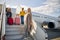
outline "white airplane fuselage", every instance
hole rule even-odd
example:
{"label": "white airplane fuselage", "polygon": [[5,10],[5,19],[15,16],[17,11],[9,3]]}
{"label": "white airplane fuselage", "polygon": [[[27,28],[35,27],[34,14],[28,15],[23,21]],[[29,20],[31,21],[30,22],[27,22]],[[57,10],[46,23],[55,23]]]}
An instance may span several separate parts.
{"label": "white airplane fuselage", "polygon": [[38,13],[33,12],[32,14],[32,18],[36,21],[40,23],[42,27],[46,28],[59,29],[60,25],[59,26],[60,22],[59,24],[59,18],[46,15]]}

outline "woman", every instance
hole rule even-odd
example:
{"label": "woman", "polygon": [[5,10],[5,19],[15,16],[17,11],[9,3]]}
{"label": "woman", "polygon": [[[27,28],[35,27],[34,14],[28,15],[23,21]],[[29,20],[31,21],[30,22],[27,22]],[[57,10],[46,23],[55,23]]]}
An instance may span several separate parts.
{"label": "woman", "polygon": [[11,8],[6,8],[6,20],[8,25],[8,21],[7,21],[9,17],[13,17],[12,16]]}
{"label": "woman", "polygon": [[26,20],[27,28],[27,32],[29,36],[30,34],[30,33],[32,29],[33,26],[32,19],[31,9],[29,8],[28,8]]}
{"label": "woman", "polygon": [[8,17],[12,17],[11,8],[6,8],[6,16]]}
{"label": "woman", "polygon": [[21,22],[21,24],[24,24],[24,17],[26,13],[25,12],[23,7],[21,12],[20,10],[20,12]]}

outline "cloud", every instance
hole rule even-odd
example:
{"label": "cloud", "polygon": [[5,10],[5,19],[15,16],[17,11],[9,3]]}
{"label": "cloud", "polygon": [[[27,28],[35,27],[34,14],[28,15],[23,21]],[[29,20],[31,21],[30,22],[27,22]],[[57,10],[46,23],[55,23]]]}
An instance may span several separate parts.
{"label": "cloud", "polygon": [[[60,0],[48,0],[42,4],[46,4],[39,7],[32,8],[32,11],[44,14],[54,16],[57,16],[55,14],[53,15],[51,14],[53,13],[57,10],[55,9],[59,10],[57,9],[60,8],[60,2],[59,4]],[[56,12],[56,14],[57,14],[57,13]]]}
{"label": "cloud", "polygon": [[25,8],[23,9],[26,10],[29,8],[31,8],[25,5],[21,5],[16,7],[18,8],[15,10],[17,10],[16,13],[19,13],[21,10],[21,8]]}
{"label": "cloud", "polygon": [[6,0],[0,0],[0,4],[3,4],[5,1]]}
{"label": "cloud", "polygon": [[28,9],[26,8],[31,8],[32,12],[35,12],[47,15],[56,16],[56,14],[59,15],[60,13],[59,14],[60,6],[60,0],[46,0],[43,4],[45,5],[41,5],[38,7],[30,7],[26,5],[20,5],[22,4],[18,5],[17,9],[18,11],[16,12],[19,12],[23,6],[26,11]]}
{"label": "cloud", "polygon": [[[26,11],[28,9],[26,8],[31,8],[32,12],[35,12],[47,15],[56,16],[56,15],[57,14],[60,9],[60,2],[59,4],[60,0],[48,0],[46,1],[42,4],[46,4],[38,7],[29,7],[25,5],[20,5],[21,8],[24,7]],[[58,12],[56,13],[54,12]],[[58,16],[60,14],[57,15]]]}
{"label": "cloud", "polygon": [[31,7],[24,5],[20,5],[20,7],[25,9],[26,11],[28,8],[32,8]]}
{"label": "cloud", "polygon": [[15,6],[13,5],[14,6],[8,5],[5,6],[8,8],[17,8],[16,4]]}

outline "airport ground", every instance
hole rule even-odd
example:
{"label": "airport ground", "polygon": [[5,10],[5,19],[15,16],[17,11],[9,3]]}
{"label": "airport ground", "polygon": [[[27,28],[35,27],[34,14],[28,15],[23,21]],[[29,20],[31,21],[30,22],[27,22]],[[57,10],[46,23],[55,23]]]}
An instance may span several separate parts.
{"label": "airport ground", "polygon": [[60,40],[60,29],[46,29],[48,35],[48,39],[51,40]]}

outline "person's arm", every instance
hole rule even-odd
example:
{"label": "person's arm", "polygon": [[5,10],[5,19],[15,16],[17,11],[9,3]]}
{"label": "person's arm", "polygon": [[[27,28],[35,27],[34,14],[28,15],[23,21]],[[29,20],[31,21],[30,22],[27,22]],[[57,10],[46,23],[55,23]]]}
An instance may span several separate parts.
{"label": "person's arm", "polygon": [[26,14],[25,10],[24,13],[25,14]]}
{"label": "person's arm", "polygon": [[12,12],[10,16],[11,18],[12,16]]}
{"label": "person's arm", "polygon": [[20,11],[19,16],[21,16],[21,12]]}
{"label": "person's arm", "polygon": [[8,13],[9,17],[12,17],[12,13],[10,12]]}
{"label": "person's arm", "polygon": [[26,21],[27,26],[28,25],[27,20],[28,22],[28,16],[27,14]]}

